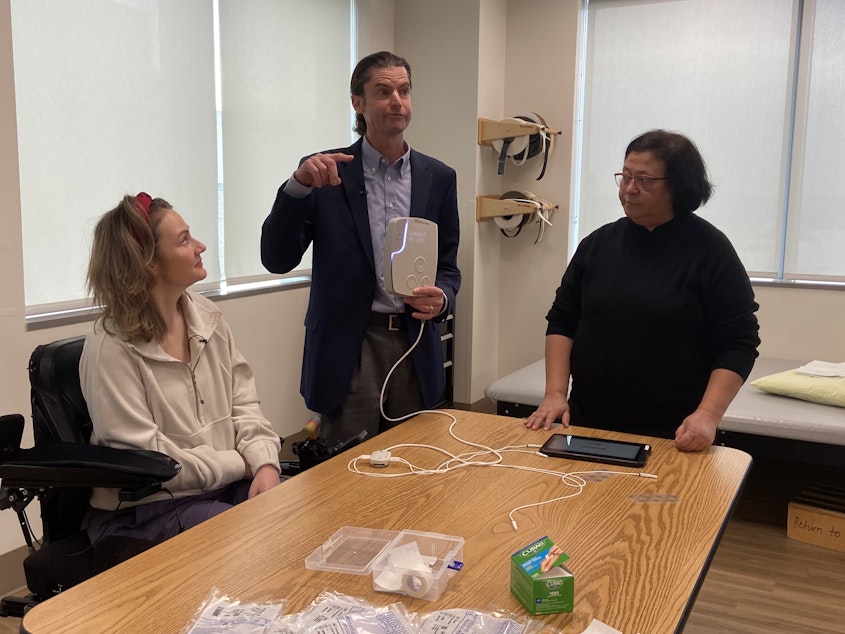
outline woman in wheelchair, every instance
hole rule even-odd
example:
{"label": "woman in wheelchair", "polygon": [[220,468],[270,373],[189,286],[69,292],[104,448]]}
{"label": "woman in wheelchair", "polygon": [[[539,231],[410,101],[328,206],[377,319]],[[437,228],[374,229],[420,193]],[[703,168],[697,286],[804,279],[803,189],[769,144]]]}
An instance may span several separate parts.
{"label": "woman in wheelchair", "polygon": [[93,489],[86,524],[92,543],[103,537],[120,535],[160,542],[278,484],[280,440],[261,411],[251,368],[236,348],[231,331],[213,302],[186,289],[207,276],[201,256],[206,246],[192,236],[184,219],[165,200],[144,193],[127,197],[100,219],[95,229],[87,280],[94,300],[104,311],[87,336],[80,364],[81,387],[93,422],[91,444],[162,451],[182,464],[178,475],[165,484],[165,490],[135,503],[119,502],[114,489]]}

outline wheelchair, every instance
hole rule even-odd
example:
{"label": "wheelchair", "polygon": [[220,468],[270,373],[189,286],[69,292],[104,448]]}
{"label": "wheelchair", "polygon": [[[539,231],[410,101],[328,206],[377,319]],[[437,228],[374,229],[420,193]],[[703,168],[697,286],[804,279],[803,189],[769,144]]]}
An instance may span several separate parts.
{"label": "wheelchair", "polygon": [[[92,544],[81,526],[92,487],[117,488],[122,501],[137,501],[157,491],[181,469],[181,464],[162,453],[144,450],[118,449],[89,445],[92,424],[80,386],[78,367],[85,336],[76,336],[38,346],[31,355],[28,367],[32,413],[34,448],[20,448],[25,418],[19,414],[0,416],[0,509],[10,509],[16,512],[29,552],[23,564],[29,595],[4,597],[0,603],[0,616],[21,616],[32,606],[117,564],[153,546],[152,542],[124,537],[107,537]],[[39,500],[43,532],[40,542],[34,536],[25,509],[35,499]]]}

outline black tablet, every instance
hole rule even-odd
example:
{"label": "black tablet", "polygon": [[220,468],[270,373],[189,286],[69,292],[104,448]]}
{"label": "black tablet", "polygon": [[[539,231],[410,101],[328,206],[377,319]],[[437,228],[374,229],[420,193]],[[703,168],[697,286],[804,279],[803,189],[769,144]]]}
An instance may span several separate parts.
{"label": "black tablet", "polygon": [[651,446],[647,444],[562,434],[552,434],[541,448],[539,452],[549,456],[635,467],[640,467],[644,466],[651,451]]}

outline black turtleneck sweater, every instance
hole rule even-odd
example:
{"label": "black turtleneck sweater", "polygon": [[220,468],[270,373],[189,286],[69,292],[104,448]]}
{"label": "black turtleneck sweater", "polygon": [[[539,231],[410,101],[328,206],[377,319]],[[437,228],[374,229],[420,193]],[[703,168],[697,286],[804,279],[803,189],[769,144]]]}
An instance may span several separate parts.
{"label": "black turtleneck sweater", "polygon": [[625,218],[599,228],[581,242],[564,275],[548,316],[547,334],[563,335],[573,339],[571,358],[572,389],[569,398],[572,424],[672,438],[678,425],[698,407],[712,370],[724,367],[746,378],[753,367],[759,342],[755,299],[746,271],[726,236],[711,224],[693,214],[678,217],[649,231]]}

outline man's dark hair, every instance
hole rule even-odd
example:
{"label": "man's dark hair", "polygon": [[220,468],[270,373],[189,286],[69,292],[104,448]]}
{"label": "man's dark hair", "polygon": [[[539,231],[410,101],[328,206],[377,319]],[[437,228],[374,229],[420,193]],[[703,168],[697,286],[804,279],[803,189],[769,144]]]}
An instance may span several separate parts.
{"label": "man's dark hair", "polygon": [[[387,51],[381,51],[367,56],[361,59],[356,66],[352,74],[350,84],[350,93],[354,96],[364,97],[364,86],[371,79],[372,69],[379,68],[404,67],[407,73],[409,82],[411,82],[411,69],[409,63],[403,58]],[[362,136],[366,135],[366,122],[361,114],[356,113],[355,132]]]}

